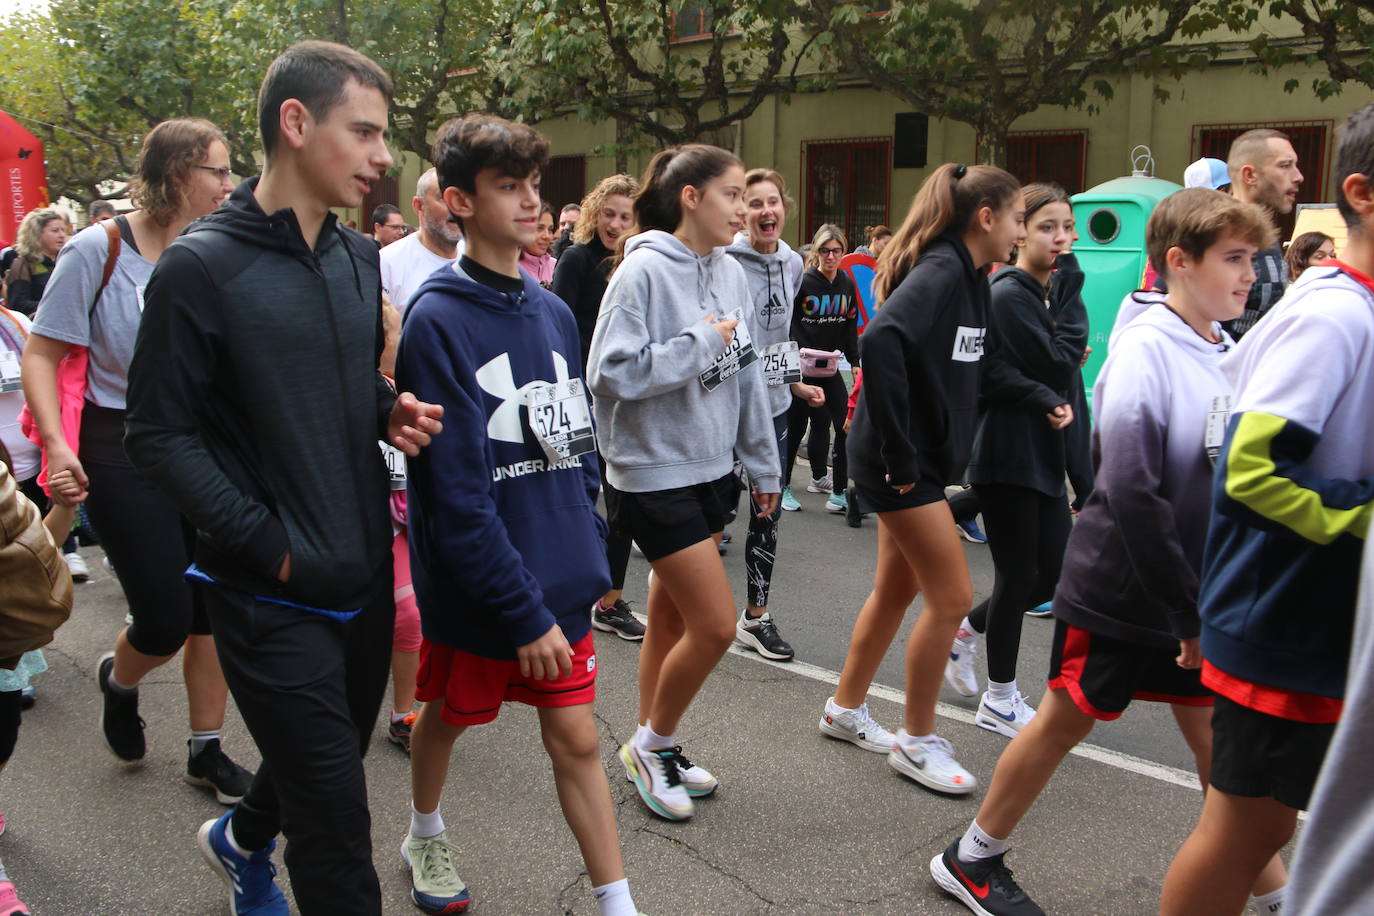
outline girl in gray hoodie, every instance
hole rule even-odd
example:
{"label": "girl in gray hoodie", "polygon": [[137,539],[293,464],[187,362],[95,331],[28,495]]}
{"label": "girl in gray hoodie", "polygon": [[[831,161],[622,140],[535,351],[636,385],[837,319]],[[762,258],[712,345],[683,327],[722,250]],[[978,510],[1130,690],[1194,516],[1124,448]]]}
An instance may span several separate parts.
{"label": "girl in gray hoodie", "polygon": [[586,366],[608,481],[605,496],[610,523],[638,543],[655,571],[649,597],[650,621],[641,652],[639,730],[619,755],[642,800],[654,813],[675,821],[691,817],[694,798],[712,793],[718,782],[709,772],[685,759],[674,735],[682,714],[736,635],[733,597],[716,545],[738,499],[739,487],[733,471],[736,453],[751,479],[760,516],[773,514],[780,490],[779,463],[766,387],[755,342],[755,321],[743,268],[723,250],[744,223],[744,171],[738,159],[722,149],[696,144],[663,150],[651,160],[633,207],[640,233],[631,239],[604,295]]}
{"label": "girl in gray hoodie", "polygon": [[[792,305],[802,271],[802,260],[781,237],[790,201],[782,175],[771,169],[755,168],[745,175],[746,232],[739,234],[726,251],[744,267],[755,324],[755,346],[762,357],[778,455],[787,455],[788,411],[794,395],[815,407],[824,403],[824,391],[800,381],[798,349],[790,339]],[[747,603],[736,624],[736,641],[769,659],[787,661],[795,656],[792,647],[781,637],[767,607],[775,560],[781,509],[765,516],[758,515],[759,507],[754,504],[745,549]]]}

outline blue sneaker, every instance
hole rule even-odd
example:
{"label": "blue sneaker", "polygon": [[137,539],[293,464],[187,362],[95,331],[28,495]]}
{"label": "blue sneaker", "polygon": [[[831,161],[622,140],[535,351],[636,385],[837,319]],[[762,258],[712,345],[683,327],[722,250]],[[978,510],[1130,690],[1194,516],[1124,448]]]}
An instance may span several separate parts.
{"label": "blue sneaker", "polygon": [[955,522],[961,534],[967,541],[977,544],[986,544],[988,539],[974,520]]}
{"label": "blue sneaker", "polygon": [[203,856],[212,869],[226,882],[230,891],[230,912],[236,916],[291,916],[286,899],[275,883],[276,867],[270,858],[275,845],[275,840],[266,848],[245,857],[235,850],[226,837],[226,830],[232,811],[217,819],[207,821],[198,829],[197,842]]}
{"label": "blue sneaker", "polygon": [[1025,612],[1027,616],[1039,618],[1047,618],[1053,616],[1052,607],[1052,601],[1047,601]]}
{"label": "blue sneaker", "polygon": [[799,511],[801,507],[800,503],[796,500],[791,491],[790,487],[784,487],[782,493],[780,501],[782,510],[792,512]]}

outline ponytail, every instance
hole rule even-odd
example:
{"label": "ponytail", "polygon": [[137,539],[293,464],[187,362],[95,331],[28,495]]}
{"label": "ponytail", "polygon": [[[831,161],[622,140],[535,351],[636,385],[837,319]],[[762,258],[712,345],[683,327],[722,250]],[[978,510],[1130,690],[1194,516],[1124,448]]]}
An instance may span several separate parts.
{"label": "ponytail", "polygon": [[1021,189],[1020,182],[1009,173],[997,167],[945,163],[928,176],[914,197],[908,214],[879,257],[873,284],[874,299],[880,303],[886,299],[916,263],[924,250],[938,235],[951,230],[962,232],[968,227],[976,213],[985,206],[999,212]]}
{"label": "ponytail", "polygon": [[732,166],[743,167],[739,158],[724,149],[704,144],[688,144],[659,151],[651,160],[640,183],[640,190],[634,201],[636,233],[656,229],[671,233],[677,229],[683,218],[680,196],[683,187],[690,186],[700,188]]}

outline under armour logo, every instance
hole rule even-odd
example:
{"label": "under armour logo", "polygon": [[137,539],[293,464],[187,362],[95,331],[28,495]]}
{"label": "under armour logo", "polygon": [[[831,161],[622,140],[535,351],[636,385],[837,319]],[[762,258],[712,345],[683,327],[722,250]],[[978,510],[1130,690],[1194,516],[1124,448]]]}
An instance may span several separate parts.
{"label": "under armour logo", "polygon": [[[502,402],[491,414],[487,428],[489,439],[513,443],[523,443],[525,439],[519,415],[519,408],[526,403],[529,389],[554,382],[541,379],[536,379],[516,388],[508,353],[503,353],[477,368],[475,376],[480,388]],[[569,377],[566,359],[556,351],[551,351],[556,377],[555,382],[567,381]]]}

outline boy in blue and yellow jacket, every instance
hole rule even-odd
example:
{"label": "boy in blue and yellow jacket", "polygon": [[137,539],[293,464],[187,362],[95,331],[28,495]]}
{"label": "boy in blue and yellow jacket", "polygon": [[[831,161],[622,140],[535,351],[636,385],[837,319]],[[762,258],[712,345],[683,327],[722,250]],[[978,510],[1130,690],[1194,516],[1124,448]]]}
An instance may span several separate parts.
{"label": "boy in blue and yellow jacket", "polygon": [[1291,839],[1299,810],[1305,809],[1342,707],[1363,546],[1374,499],[1374,225],[1374,106],[1369,104],[1349,117],[1337,153],[1338,206],[1351,232],[1343,257],[1306,272],[1246,337],[1225,366],[1237,390],[1228,432],[1218,462],[1200,602],[1204,683],[1216,692],[1211,784],[1199,824],[1177,856],[1165,884],[1162,914],[1239,912],[1260,869]]}

